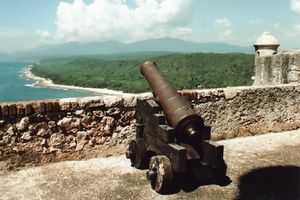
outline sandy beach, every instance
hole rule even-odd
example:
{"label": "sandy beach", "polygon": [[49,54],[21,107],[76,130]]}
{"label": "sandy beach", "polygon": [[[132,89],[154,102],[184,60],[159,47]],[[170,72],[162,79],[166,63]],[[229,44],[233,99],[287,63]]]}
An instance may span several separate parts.
{"label": "sandy beach", "polygon": [[46,88],[50,88],[64,90],[70,90],[88,92],[101,95],[107,95],[126,96],[135,96],[136,94],[129,93],[125,93],[121,91],[112,90],[105,88],[90,88],[75,86],[66,85],[54,84],[52,80],[41,77],[39,77],[33,74],[31,70],[33,66],[34,65],[29,65],[21,71],[20,77],[27,80],[32,80],[37,82],[34,82],[36,83],[25,85],[29,87]]}

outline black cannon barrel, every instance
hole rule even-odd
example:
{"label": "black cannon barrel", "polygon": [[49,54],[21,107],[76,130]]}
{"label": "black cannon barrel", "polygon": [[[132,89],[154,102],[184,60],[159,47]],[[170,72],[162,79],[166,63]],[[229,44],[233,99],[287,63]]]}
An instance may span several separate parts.
{"label": "black cannon barrel", "polygon": [[157,68],[156,63],[150,61],[146,61],[141,67],[141,72],[148,82],[153,91],[155,99],[160,105],[165,115],[168,122],[175,130],[178,135],[179,140],[194,139],[201,139],[202,137],[203,119],[197,114],[195,112],[191,105],[185,98],[178,94],[176,89],[172,86],[168,80],[164,78]]}

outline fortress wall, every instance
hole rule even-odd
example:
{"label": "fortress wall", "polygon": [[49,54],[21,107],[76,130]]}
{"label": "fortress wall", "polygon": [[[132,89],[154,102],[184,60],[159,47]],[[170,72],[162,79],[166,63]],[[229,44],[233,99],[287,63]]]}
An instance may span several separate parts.
{"label": "fortress wall", "polygon": [[257,56],[255,62],[255,78],[254,85],[273,85],[291,83],[300,83],[300,50],[286,50],[276,54],[261,56]]}
{"label": "fortress wall", "polygon": [[286,85],[282,85],[262,87],[237,87],[221,89],[196,91],[196,98],[194,98],[195,108],[198,113],[203,117],[206,125],[211,126],[211,135],[213,140],[227,139],[236,137],[256,135],[271,132],[279,132],[297,129],[300,127],[300,84],[288,84]]}
{"label": "fortress wall", "polygon": [[134,132],[135,118],[135,111],[136,97],[119,97],[105,96],[103,97],[71,98],[69,99],[51,100],[30,102],[23,102],[8,104],[4,103],[0,104],[0,168],[1,166],[1,161],[10,160],[17,165],[25,162],[38,163],[64,159],[80,159],[90,155],[80,155],[79,152],[96,150],[100,148],[105,149],[109,149],[117,145],[122,151],[128,142],[133,136]]}
{"label": "fortress wall", "polygon": [[[114,97],[105,96],[101,97],[78,98],[29,102],[12,103],[8,104],[4,103],[0,104],[0,161],[9,160],[14,163],[17,159],[20,163],[33,162],[31,163],[49,162],[54,160],[71,159],[81,159],[90,156],[86,152],[96,151],[95,157],[102,151],[114,153],[124,153],[129,140],[135,136],[135,113],[136,97]],[[211,134],[213,140],[229,139],[235,137],[255,135],[270,132],[278,132],[300,128],[300,84],[285,85],[262,87],[239,87],[216,89],[181,91],[180,93],[192,102],[196,110],[204,119],[206,125],[211,126]]]}

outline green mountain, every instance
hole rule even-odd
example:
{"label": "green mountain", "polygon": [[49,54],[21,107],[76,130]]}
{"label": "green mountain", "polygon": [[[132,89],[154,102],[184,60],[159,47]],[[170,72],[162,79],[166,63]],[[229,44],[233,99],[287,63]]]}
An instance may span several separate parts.
{"label": "green mountain", "polygon": [[74,42],[62,44],[42,46],[29,51],[16,53],[13,57],[19,59],[37,59],[53,57],[80,56],[78,55],[98,55],[119,54],[130,53],[153,52],[180,52],[184,53],[201,52],[228,53],[232,53],[236,52],[243,53],[253,53],[253,47],[244,47],[222,43],[197,43],[178,39],[168,38],[160,38],[158,39],[151,39],[127,44],[114,41],[98,42],[84,43]]}

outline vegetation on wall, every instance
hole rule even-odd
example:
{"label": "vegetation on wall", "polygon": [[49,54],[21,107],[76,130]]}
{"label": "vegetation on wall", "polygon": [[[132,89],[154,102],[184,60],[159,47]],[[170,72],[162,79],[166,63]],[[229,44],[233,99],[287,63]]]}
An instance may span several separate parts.
{"label": "vegetation on wall", "polygon": [[72,85],[85,87],[104,88],[119,90],[126,92],[137,93],[151,90],[147,82],[140,73],[139,69],[141,64],[148,60],[152,60],[156,62],[160,70],[173,85],[178,89],[212,88],[245,85],[252,85],[251,77],[253,74],[254,55],[237,53],[224,54],[208,53],[192,53],[190,54],[175,54],[155,56],[151,55],[145,56],[140,55],[136,56],[131,55],[127,57],[125,56],[121,59],[117,59],[112,56],[108,60],[98,56],[88,57],[66,58],[42,60],[38,65],[33,66],[32,72],[38,76],[49,78],[55,83],[60,84]]}

